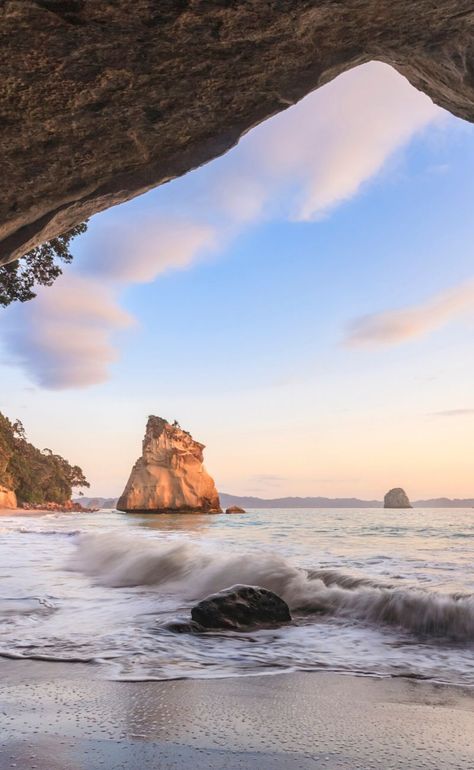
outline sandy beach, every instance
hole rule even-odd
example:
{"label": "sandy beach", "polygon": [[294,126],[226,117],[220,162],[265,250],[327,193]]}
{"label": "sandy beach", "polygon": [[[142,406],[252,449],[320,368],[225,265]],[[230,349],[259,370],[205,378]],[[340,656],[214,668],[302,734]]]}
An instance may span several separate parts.
{"label": "sandy beach", "polygon": [[77,515],[78,511],[73,510],[69,511],[63,510],[59,511],[44,509],[34,509],[12,508],[0,508],[0,517],[25,516],[42,516],[54,513]]}
{"label": "sandy beach", "polygon": [[19,508],[0,508],[0,517],[3,516],[7,517],[10,516],[33,516],[37,515],[39,516],[48,514],[51,511],[43,510],[30,510]]}
{"label": "sandy beach", "polygon": [[468,770],[474,766],[474,691],[401,679],[379,679],[320,673],[306,673],[211,680],[186,680],[167,682],[116,682],[90,679],[90,670],[83,666],[5,660],[1,662],[0,770],[15,767],[25,770],[100,770],[179,769],[192,767],[198,770],[283,770],[287,768],[331,770],[410,770],[426,768],[433,770]]}

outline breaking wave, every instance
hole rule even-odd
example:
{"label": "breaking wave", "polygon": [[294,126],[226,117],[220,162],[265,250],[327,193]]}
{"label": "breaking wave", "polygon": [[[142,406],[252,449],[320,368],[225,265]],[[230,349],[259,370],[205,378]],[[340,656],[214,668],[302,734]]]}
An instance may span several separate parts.
{"label": "breaking wave", "polygon": [[0,597],[0,617],[3,623],[9,617],[26,616],[30,615],[47,614],[55,610],[55,605],[45,598],[37,597]]}
{"label": "breaking wave", "polygon": [[151,539],[103,534],[88,534],[78,537],[77,550],[69,565],[70,570],[81,572],[110,587],[155,586],[163,593],[179,595],[185,601],[197,600],[235,584],[257,585],[270,590],[285,599],[293,613],[309,613],[335,616],[350,621],[378,625],[390,625],[418,635],[468,642],[474,640],[474,596],[435,593],[416,588],[396,587],[330,570],[307,571],[297,568],[281,556],[267,553],[243,553],[218,551],[188,542],[158,542]]}
{"label": "breaking wave", "polygon": [[81,530],[76,529],[74,530],[66,530],[62,529],[58,530],[52,529],[32,528],[24,526],[20,526],[14,530],[9,530],[9,532],[16,532],[20,534],[34,535],[55,536],[61,536],[70,537],[75,536],[81,534]]}

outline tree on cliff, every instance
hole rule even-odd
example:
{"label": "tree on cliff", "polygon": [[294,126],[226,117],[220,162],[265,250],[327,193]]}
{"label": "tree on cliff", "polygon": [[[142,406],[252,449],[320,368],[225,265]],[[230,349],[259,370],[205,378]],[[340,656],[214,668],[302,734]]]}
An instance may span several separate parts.
{"label": "tree on cliff", "polygon": [[14,425],[0,412],[0,485],[12,490],[13,486],[13,479],[9,469],[9,463],[15,449],[15,436]]}
{"label": "tree on cliff", "polygon": [[6,307],[14,301],[25,302],[34,298],[37,294],[32,290],[36,285],[49,286],[62,274],[62,270],[58,263],[58,260],[68,264],[74,259],[69,249],[71,240],[87,230],[87,221],[76,226],[70,230],[33,249],[17,260],[0,267],[0,306]]}
{"label": "tree on cliff", "polygon": [[51,502],[62,504],[70,500],[73,488],[90,486],[79,466],[71,466],[67,460],[48,449],[40,450],[27,441],[23,426],[19,420],[13,423],[0,412],[0,484],[14,490],[19,501],[35,504]]}

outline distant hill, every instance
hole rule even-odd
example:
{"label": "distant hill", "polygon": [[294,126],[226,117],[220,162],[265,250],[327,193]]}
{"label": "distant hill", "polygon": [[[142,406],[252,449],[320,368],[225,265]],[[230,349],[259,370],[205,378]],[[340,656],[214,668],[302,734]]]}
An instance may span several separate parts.
{"label": "distant hill", "polygon": [[90,497],[83,496],[74,499],[73,502],[75,503],[79,503],[83,506],[89,508],[110,509],[114,509],[119,498]]}
{"label": "distant hill", "polygon": [[474,507],[474,498],[462,499],[452,499],[442,497],[444,498],[439,498],[423,500],[418,500],[413,503],[414,507],[431,507],[454,508],[463,508]]}
{"label": "distant hill", "polygon": [[[356,498],[296,497],[287,497],[270,499],[248,496],[238,496],[225,493],[220,493],[221,507],[226,508],[232,505],[237,505],[244,508],[361,508],[383,508],[383,501],[371,500],[363,500]],[[452,508],[463,508],[474,507],[474,499],[462,499],[434,498],[436,499],[419,500],[412,503],[413,507]]]}
{"label": "distant hill", "polygon": [[[288,497],[269,499],[250,496],[238,496],[225,493],[220,493],[221,505],[224,509],[233,505],[239,506],[245,509],[250,508],[289,508],[383,508],[383,501],[371,500],[363,500],[356,498],[297,497]],[[414,507],[441,508],[465,508],[474,507],[474,498],[464,499],[434,498],[436,499],[419,500],[412,503]],[[84,496],[76,499],[72,502],[78,502],[87,507],[106,509],[114,509],[119,498],[88,497]]]}
{"label": "distant hill", "polygon": [[265,499],[257,497],[247,496],[237,496],[224,493],[220,493],[221,507],[226,508],[232,505],[236,505],[245,508],[350,508],[354,507],[374,508],[378,508],[382,507],[382,502],[374,500],[366,501],[355,498],[336,498],[314,497],[287,497],[271,499]]}

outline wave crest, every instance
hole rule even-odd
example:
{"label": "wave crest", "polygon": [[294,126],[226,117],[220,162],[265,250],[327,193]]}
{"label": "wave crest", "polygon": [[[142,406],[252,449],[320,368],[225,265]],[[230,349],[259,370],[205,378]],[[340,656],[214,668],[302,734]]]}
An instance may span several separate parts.
{"label": "wave crest", "polygon": [[78,537],[76,553],[68,567],[73,570],[82,572],[95,578],[102,584],[115,587],[138,586],[157,586],[164,593],[176,594],[189,601],[198,599],[236,584],[258,585],[276,593],[287,602],[292,612],[317,613],[370,624],[395,626],[416,634],[465,641],[474,641],[474,597],[470,595],[439,594],[415,588],[397,587],[337,572],[320,570],[308,572],[294,566],[282,556],[266,553],[244,553],[216,551],[188,542],[158,542],[147,538],[88,534]]}

